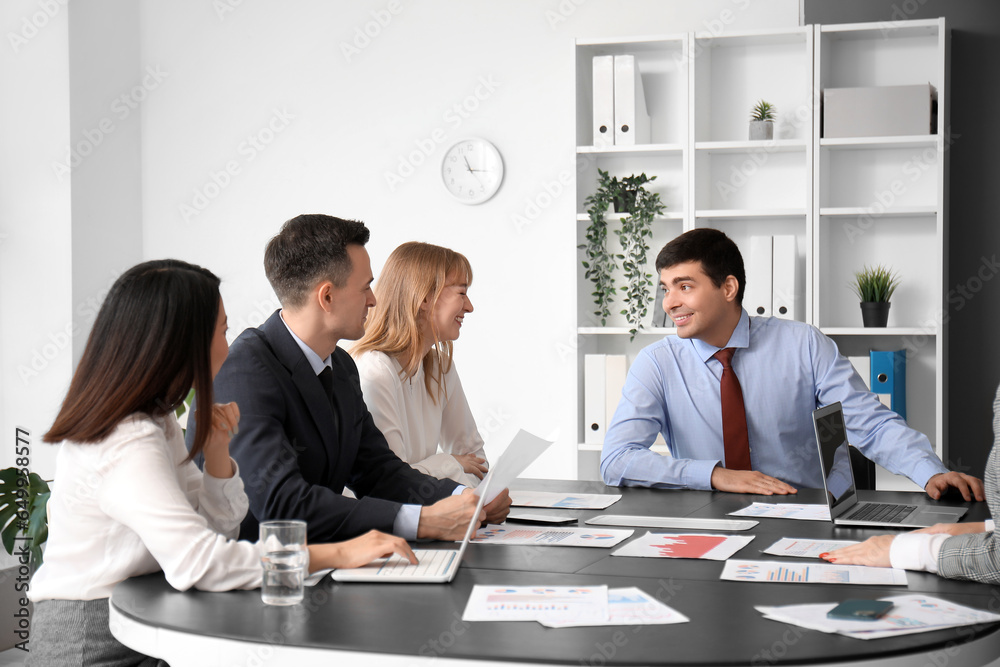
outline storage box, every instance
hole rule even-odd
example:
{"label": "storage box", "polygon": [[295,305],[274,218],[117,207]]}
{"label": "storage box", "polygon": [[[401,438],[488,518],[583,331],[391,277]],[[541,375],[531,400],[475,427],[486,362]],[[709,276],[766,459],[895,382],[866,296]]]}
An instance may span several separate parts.
{"label": "storage box", "polygon": [[935,110],[936,90],[929,84],[916,85],[827,89],[823,91],[822,124],[824,138],[845,137],[919,135],[932,134],[935,122]]}

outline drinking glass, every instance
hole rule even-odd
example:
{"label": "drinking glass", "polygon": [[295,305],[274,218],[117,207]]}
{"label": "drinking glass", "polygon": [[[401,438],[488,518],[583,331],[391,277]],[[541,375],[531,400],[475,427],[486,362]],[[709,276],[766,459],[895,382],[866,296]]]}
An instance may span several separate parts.
{"label": "drinking glass", "polygon": [[302,601],[304,596],[304,581],[308,560],[308,552],[306,546],[306,522],[297,520],[276,520],[262,522],[259,527],[259,546],[263,571],[261,590],[262,601],[266,604],[283,606],[296,604]]}

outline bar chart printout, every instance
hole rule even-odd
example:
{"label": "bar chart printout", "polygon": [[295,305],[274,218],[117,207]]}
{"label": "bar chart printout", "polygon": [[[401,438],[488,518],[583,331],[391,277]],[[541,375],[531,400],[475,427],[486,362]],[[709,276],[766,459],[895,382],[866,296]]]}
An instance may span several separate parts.
{"label": "bar chart printout", "polygon": [[728,560],[720,578],[724,580],[781,583],[808,583],[882,585],[906,585],[906,575],[904,570],[892,568],[874,568],[850,565],[816,564],[800,564],[771,561],[743,560]]}

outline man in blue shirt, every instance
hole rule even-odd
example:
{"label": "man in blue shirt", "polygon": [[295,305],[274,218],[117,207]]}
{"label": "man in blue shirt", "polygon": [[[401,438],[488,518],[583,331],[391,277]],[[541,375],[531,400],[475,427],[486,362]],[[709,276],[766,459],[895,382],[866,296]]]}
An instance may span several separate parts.
{"label": "man in blue shirt", "polygon": [[[601,461],[601,475],[608,485],[700,489],[771,495],[795,493],[798,486],[823,488],[811,413],[817,407],[841,401],[850,441],[868,457],[894,473],[906,475],[936,500],[949,487],[956,487],[966,500],[984,499],[982,480],[946,469],[924,435],[908,427],[901,417],[878,402],[831,340],[808,324],[775,318],[750,317],[741,305],[746,282],[743,260],[735,243],[719,230],[694,229],[672,240],[660,252],[655,263],[665,294],[662,305],[678,332],[642,350],[630,369],[619,405],[607,430]],[[750,470],[726,468],[720,382],[724,367],[713,355],[723,348],[736,348],[731,364],[740,385],[745,406]],[[659,432],[663,435],[672,456],[660,456],[649,449]]]}

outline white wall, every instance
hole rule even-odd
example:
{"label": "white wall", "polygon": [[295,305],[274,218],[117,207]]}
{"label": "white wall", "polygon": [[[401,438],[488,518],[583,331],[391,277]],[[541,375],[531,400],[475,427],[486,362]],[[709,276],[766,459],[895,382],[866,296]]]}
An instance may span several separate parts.
{"label": "white wall", "polygon": [[71,267],[70,176],[57,174],[53,164],[64,160],[70,143],[68,18],[66,7],[53,1],[45,10],[36,0],[9,0],[0,4],[0,90],[4,91],[0,112],[0,347],[0,467],[13,466],[17,427],[30,431],[31,468],[50,478],[54,469],[54,447],[41,444],[41,437],[51,424],[71,378],[73,318]]}
{"label": "white wall", "polygon": [[[798,0],[615,1],[611,0],[519,0],[467,2],[448,0],[246,2],[237,0],[144,1],[139,16],[140,72],[155,70],[163,80],[140,105],[142,141],[142,234],[144,258],[173,256],[202,264],[221,275],[232,335],[263,320],[277,305],[260,267],[264,244],[284,220],[307,211],[362,219],[372,230],[371,253],[376,274],[393,246],[414,239],[447,245],[468,255],[476,273],[471,295],[477,311],[467,318],[456,355],[468,396],[494,459],[520,426],[558,442],[528,474],[572,478],[576,467],[575,293],[576,289],[575,200],[571,186],[536,213],[528,204],[546,200],[561,172],[574,173],[574,39],[707,30],[722,32],[799,25]],[[505,158],[505,179],[499,193],[484,205],[469,207],[453,202],[438,179],[438,162],[448,144],[469,134],[494,141]],[[391,186],[384,175],[398,171],[402,162],[418,163],[399,185]],[[58,399],[36,396],[42,404]],[[531,221],[517,225],[515,215]]]}

